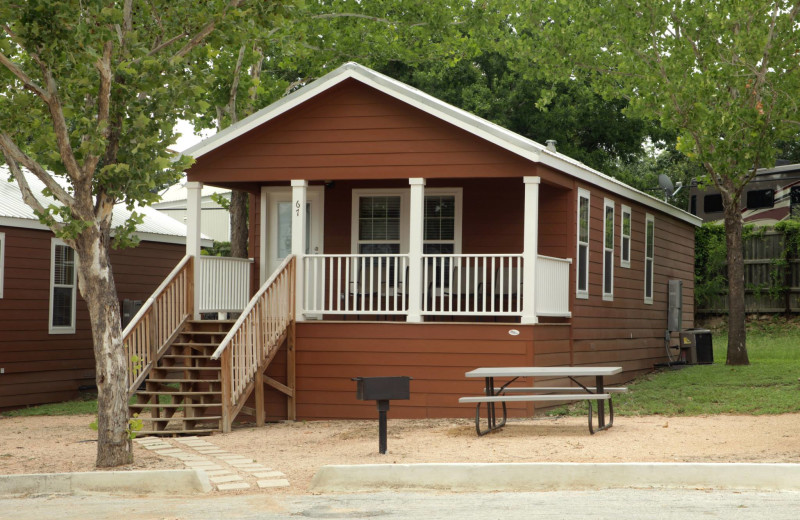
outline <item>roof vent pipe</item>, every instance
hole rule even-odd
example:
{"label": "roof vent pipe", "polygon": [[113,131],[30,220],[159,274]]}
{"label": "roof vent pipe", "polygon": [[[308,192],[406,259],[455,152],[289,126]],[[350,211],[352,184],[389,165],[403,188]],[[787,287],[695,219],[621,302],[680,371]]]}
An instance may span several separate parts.
{"label": "roof vent pipe", "polygon": [[554,153],[557,151],[556,148],[557,141],[552,139],[546,141],[546,148],[550,151]]}

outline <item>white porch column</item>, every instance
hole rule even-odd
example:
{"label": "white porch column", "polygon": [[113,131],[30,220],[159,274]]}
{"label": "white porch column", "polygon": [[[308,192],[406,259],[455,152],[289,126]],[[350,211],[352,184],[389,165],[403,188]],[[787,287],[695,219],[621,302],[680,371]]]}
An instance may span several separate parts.
{"label": "white porch column", "polygon": [[194,278],[193,282],[194,288],[194,301],[193,305],[194,311],[193,319],[200,319],[200,314],[199,309],[201,285],[202,281],[201,276],[200,261],[201,257],[200,253],[201,249],[201,201],[203,184],[200,182],[186,182],[187,194],[187,216],[186,223],[187,227],[186,248],[186,254],[194,258]]}
{"label": "white porch column", "polygon": [[407,322],[421,322],[422,290],[422,268],[424,209],[424,194],[425,178],[410,178],[410,203],[409,220],[410,224],[409,237],[409,267],[408,292],[409,296]]}
{"label": "white porch column", "polygon": [[525,188],[524,218],[523,231],[523,259],[522,288],[523,306],[521,320],[521,324],[533,324],[537,323],[535,295],[536,289],[536,265],[538,253],[538,229],[539,191],[540,177],[526,176],[523,180]]}
{"label": "white porch column", "polygon": [[295,300],[296,304],[295,315],[296,321],[304,321],[303,310],[305,297],[304,292],[305,273],[304,264],[306,237],[306,222],[307,192],[308,182],[305,180],[291,180],[292,192],[292,253],[296,258],[296,291]]}

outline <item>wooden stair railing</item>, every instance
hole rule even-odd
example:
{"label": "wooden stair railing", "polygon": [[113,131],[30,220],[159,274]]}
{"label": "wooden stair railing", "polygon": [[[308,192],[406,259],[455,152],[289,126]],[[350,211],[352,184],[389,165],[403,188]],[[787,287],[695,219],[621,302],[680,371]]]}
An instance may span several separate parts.
{"label": "wooden stair railing", "polygon": [[194,293],[193,278],[194,262],[193,257],[187,255],[183,258],[142,307],[123,331],[123,344],[127,351],[128,359],[128,397],[130,398],[146,378],[161,356],[179,334],[184,324],[194,315]]}
{"label": "wooden stair railing", "polygon": [[[258,426],[264,425],[264,383],[287,395],[287,415],[289,420],[295,420],[295,296],[296,258],[290,254],[251,300],[211,358],[221,360],[222,406],[222,432],[229,432],[234,419],[243,408],[250,394],[255,390],[256,418]],[[287,345],[287,381],[285,385],[264,375],[265,370],[285,341]]]}

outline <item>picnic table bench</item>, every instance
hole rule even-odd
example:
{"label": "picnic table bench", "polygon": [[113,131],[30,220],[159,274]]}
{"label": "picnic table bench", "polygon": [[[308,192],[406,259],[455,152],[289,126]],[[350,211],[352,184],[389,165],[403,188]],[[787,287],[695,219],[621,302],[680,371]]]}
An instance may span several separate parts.
{"label": "picnic table bench", "polygon": [[[458,398],[460,403],[476,403],[475,425],[477,434],[481,436],[505,426],[507,418],[506,402],[584,401],[588,403],[588,422],[590,434],[607,429],[613,425],[613,404],[610,394],[628,392],[626,387],[605,387],[604,377],[621,373],[622,367],[597,367],[561,366],[559,367],[483,367],[468,372],[464,375],[469,378],[485,378],[484,396],[471,396]],[[510,385],[521,377],[567,377],[579,386],[574,387],[560,386],[533,386],[515,387]],[[487,410],[487,428],[482,430],[480,426],[480,409],[484,403]],[[586,386],[577,380],[578,377],[595,377],[595,386]],[[596,401],[598,409],[598,428],[593,427],[593,418],[592,401]],[[496,402],[502,404],[502,419],[498,420],[495,406]],[[494,378],[510,379],[504,384],[495,387]],[[608,401],[609,420],[606,424],[605,401]]]}

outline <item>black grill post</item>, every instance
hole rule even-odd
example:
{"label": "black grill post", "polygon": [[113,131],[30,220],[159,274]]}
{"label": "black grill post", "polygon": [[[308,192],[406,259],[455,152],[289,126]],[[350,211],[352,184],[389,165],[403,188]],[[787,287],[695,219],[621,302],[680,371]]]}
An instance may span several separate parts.
{"label": "black grill post", "polygon": [[357,377],[351,379],[357,382],[357,400],[375,400],[379,414],[379,454],[385,454],[387,450],[387,412],[390,408],[390,400],[395,399],[409,400],[410,396],[409,382],[411,378],[407,376],[399,376],[395,377]]}

